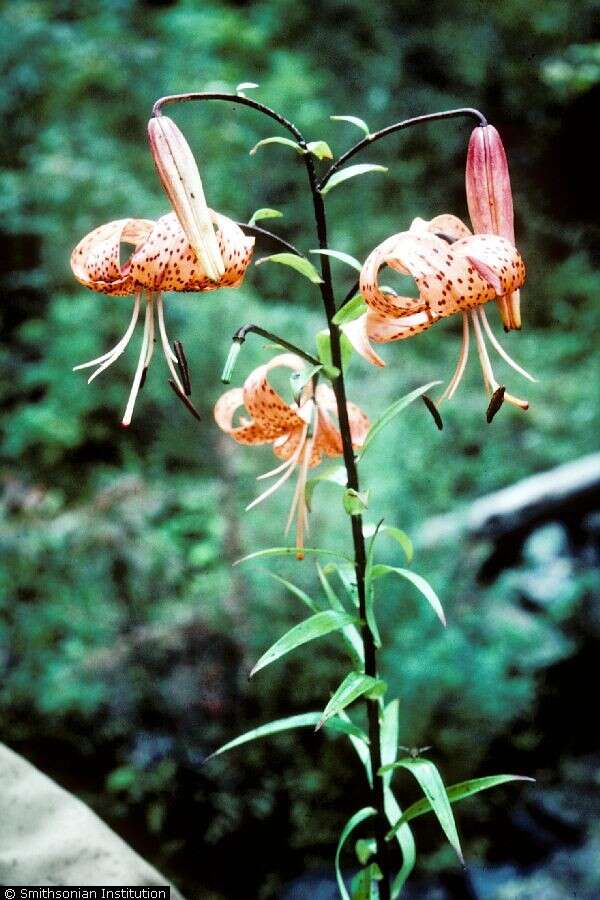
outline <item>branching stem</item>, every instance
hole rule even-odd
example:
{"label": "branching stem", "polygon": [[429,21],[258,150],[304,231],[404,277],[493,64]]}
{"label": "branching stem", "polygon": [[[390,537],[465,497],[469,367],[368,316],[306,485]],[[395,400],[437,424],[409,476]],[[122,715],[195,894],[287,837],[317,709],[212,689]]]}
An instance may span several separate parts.
{"label": "branching stem", "polygon": [[[305,152],[302,157],[306,167],[313,203],[318,243],[321,250],[328,250],[326,214],[322,190],[334,173],[359,152],[384,137],[413,126],[439,120],[460,117],[471,117],[484,127],[487,123],[485,117],[476,109],[462,108],[412,118],[396,123],[367,136],[335,160],[322,178],[318,179],[313,155]],[[348,487],[358,492],[360,485],[347,409],[347,401],[341,354],[340,330],[333,321],[336,311],[336,305],[329,258],[326,254],[321,254],[321,281],[320,288],[330,334],[332,364],[339,370],[339,375],[331,381],[335,395]],[[385,838],[387,827],[385,812],[383,779],[377,774],[382,765],[381,744],[380,706],[378,700],[366,700],[368,720],[370,762],[373,774],[372,802],[377,811],[375,823],[375,836],[377,844],[377,860],[383,876],[379,884],[379,900],[391,900],[388,848]],[[376,643],[366,621],[366,590],[365,580],[367,559],[361,516],[350,516],[351,522],[360,616],[364,623],[361,633],[364,651],[365,674],[377,677]],[[293,123],[272,109],[250,98],[236,94],[191,92],[163,97],[154,104],[152,115],[159,116],[163,107],[176,102],[218,100],[247,106],[273,119],[290,132],[301,147],[306,151],[307,144],[301,132]],[[254,325],[248,325],[239,330],[233,339],[242,343],[247,333],[252,332],[274,341],[315,364],[320,362],[278,336]],[[255,226],[241,226],[248,233],[273,239],[291,252],[299,253],[292,245]],[[349,294],[344,303],[352,298]]]}

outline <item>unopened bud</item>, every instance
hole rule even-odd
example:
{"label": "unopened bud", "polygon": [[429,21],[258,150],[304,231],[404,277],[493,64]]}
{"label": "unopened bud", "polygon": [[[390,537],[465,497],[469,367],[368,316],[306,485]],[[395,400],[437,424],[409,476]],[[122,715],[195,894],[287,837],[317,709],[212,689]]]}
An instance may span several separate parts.
{"label": "unopened bud", "polygon": [[175,123],[168,116],[160,115],[150,119],[148,126],[149,143],[159,177],[185,234],[199,261],[206,276],[213,282],[217,282],[225,270],[196,162],[187,141]]}
{"label": "unopened bud", "polygon": [[[492,125],[476,126],[471,136],[468,148],[466,171],[466,189],[468,209],[475,233],[497,234],[515,244],[513,201],[507,160],[504,148],[498,132]],[[519,291],[499,298],[498,303],[505,329],[519,329],[521,325]]]}

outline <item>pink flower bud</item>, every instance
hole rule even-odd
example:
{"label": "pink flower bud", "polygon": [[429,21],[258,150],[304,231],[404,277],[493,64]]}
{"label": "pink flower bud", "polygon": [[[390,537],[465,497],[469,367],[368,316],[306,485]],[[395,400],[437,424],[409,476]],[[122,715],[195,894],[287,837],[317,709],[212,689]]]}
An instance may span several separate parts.
{"label": "pink flower bud", "polygon": [[[513,203],[507,159],[499,133],[492,125],[475,127],[471,136],[468,148],[466,171],[466,191],[469,212],[475,233],[498,234],[515,244]],[[519,291],[499,298],[498,303],[504,325],[507,330],[521,328]]]}

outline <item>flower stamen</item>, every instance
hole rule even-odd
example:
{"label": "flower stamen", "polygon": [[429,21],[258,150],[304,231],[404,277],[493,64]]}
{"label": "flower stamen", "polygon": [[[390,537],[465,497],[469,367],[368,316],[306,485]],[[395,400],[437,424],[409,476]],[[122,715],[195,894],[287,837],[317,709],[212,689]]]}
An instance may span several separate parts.
{"label": "flower stamen", "polygon": [[[494,375],[481,327],[477,309],[472,309],[471,313],[483,375],[486,392],[486,395],[495,394],[501,386]],[[530,407],[528,402],[505,392],[503,396],[503,400],[521,409],[526,410]]]}
{"label": "flower stamen", "polygon": [[117,344],[110,350],[99,357],[82,364],[73,367],[73,371],[77,371],[100,364],[99,368],[88,378],[88,384],[92,381],[103,371],[119,358],[127,347],[130,341],[139,316],[140,306],[140,292],[136,293],[132,316],[129,324],[124,334]]}
{"label": "flower stamen", "polygon": [[462,342],[459,357],[455,371],[449,383],[438,401],[438,407],[445,399],[451,399],[456,391],[463,377],[469,354],[469,325],[467,313],[462,312]]}
{"label": "flower stamen", "polygon": [[488,320],[484,309],[480,308],[479,312],[484,328],[493,347],[498,353],[514,370],[533,383],[537,383],[537,379],[534,377],[512,359],[497,339],[492,330]]}
{"label": "flower stamen", "polygon": [[186,394],[174,364],[177,363],[177,357],[171,349],[166,329],[164,318],[164,311],[162,293],[158,292],[156,300],[158,324],[162,347],[165,358],[172,377],[181,394]]}
{"label": "flower stamen", "polygon": [[123,427],[128,427],[131,421],[135,404],[140,388],[148,354],[148,344],[153,323],[154,310],[153,305],[152,295],[149,295],[147,299],[142,344],[139,359],[122,423]]}

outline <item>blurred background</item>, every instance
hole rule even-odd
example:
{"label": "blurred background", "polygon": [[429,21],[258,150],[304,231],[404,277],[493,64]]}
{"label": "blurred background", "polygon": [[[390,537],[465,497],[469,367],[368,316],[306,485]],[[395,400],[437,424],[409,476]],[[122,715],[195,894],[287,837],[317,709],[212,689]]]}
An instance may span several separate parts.
{"label": "blurred background", "polygon": [[[475,358],[439,433],[422,405],[414,405],[387,430],[365,461],[363,479],[371,488],[371,515],[408,530],[417,545],[414,569],[427,575],[443,600],[450,624],[445,632],[410,591],[388,583],[379,603],[386,640],[381,662],[393,696],[400,696],[401,742],[428,746],[447,783],[507,770],[537,777],[537,786],[508,786],[462,803],[456,813],[471,871],[466,885],[433,819],[414,822],[420,860],[407,897],[590,898],[600,897],[599,735],[594,710],[600,623],[598,572],[597,362],[592,341],[600,319],[595,145],[592,134],[600,92],[599,4],[556,0],[381,4],[375,9],[357,0],[215,2],[119,0],[18,2],[0,6],[1,435],[0,738],[86,802],[190,898],[332,898],[332,858],[339,829],[366,798],[362,772],[346,739],[298,732],[247,745],[202,767],[203,758],[224,741],[269,719],[320,708],[345,671],[339,644],[327,638],[247,682],[251,662],[304,613],[296,600],[269,576],[269,569],[319,594],[312,561],[230,566],[244,552],[280,543],[291,487],[247,515],[243,507],[257,492],[254,477],[272,465],[270,449],[242,449],[218,433],[210,415],[232,332],[250,320],[305,344],[322,324],[319,295],[305,279],[277,267],[250,268],[241,290],[167,297],[168,329],[186,345],[202,424],[190,418],[166,385],[166,367],[157,357],[128,430],[119,427],[135,364],[135,348],[89,387],[72,366],[105,352],[125,330],[131,302],[93,294],[74,283],[68,264],[71,247],[97,224],[124,216],[155,217],[168,211],[146,144],[146,124],[153,101],[167,92],[234,89],[242,80],[260,83],[253,95],[295,120],[310,140],[326,139],[338,154],[361,136],[350,124],[330,121],[329,115],[360,115],[374,129],[410,115],[463,105],[478,106],[500,130],[510,157],[518,242],[529,268],[522,300],[524,331],[504,336],[505,347],[541,380],[532,386],[498,365],[511,390],[531,399],[527,414],[505,406],[489,427]],[[391,137],[359,159],[390,167],[336,188],[328,201],[331,246],[362,259],[384,237],[445,210],[466,217],[463,179],[470,123],[452,120]],[[302,162],[284,146],[247,150],[277,129],[249,109],[206,103],[176,110],[175,116],[197,154],[210,206],[242,222],[263,205],[283,211],[273,228],[306,251],[315,245]],[[448,321],[413,340],[382,349],[389,366],[383,375],[355,357],[349,370],[349,394],[375,417],[394,399],[432,378],[449,378],[458,352],[459,322]],[[333,486],[319,487],[310,541],[332,547],[349,539]],[[260,339],[249,339],[237,365],[237,384],[267,355]],[[402,806],[418,797],[409,775],[395,781]],[[353,282],[351,270],[333,262],[340,296]],[[396,550],[381,543],[384,561],[397,562]]]}

